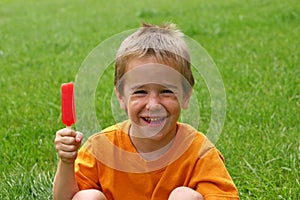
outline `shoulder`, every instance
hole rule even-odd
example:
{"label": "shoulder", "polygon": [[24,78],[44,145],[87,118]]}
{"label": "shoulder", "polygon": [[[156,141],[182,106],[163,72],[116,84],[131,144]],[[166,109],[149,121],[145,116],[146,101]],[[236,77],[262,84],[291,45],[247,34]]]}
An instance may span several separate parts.
{"label": "shoulder", "polygon": [[88,139],[81,148],[86,149],[95,153],[96,152],[101,152],[104,154],[107,152],[111,151],[112,152],[119,148],[130,151],[132,148],[131,142],[128,133],[129,128],[130,124],[129,120],[110,126],[106,128],[100,132],[95,134],[88,138]]}
{"label": "shoulder", "polygon": [[107,139],[112,140],[115,138],[121,136],[119,135],[127,134],[129,129],[130,123],[129,119],[128,121],[127,119],[126,121],[112,125],[104,129],[100,132],[94,134],[90,137],[88,138],[88,142],[96,141],[100,139],[100,140],[104,137],[109,138]]}
{"label": "shoulder", "polygon": [[178,123],[179,130],[184,133],[185,137],[189,138],[193,138],[189,148],[189,150],[194,152],[194,155],[197,155],[200,159],[205,157],[210,153],[212,153],[216,155],[222,159],[223,161],[223,157],[222,155],[215,146],[204,134],[193,127],[191,125],[183,123]]}
{"label": "shoulder", "polygon": [[185,123],[177,123],[178,127],[178,132],[177,130],[178,135],[181,135],[186,138],[191,138],[194,144],[195,142],[198,145],[202,145],[208,138],[201,132],[196,129],[190,125]]}

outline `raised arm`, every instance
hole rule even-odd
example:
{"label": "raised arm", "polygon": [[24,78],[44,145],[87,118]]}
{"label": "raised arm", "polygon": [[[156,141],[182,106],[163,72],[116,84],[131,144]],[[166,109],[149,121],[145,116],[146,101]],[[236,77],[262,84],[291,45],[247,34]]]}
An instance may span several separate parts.
{"label": "raised arm", "polygon": [[57,170],[54,181],[53,188],[53,198],[56,200],[69,200],[73,198],[73,197],[79,190],[75,177],[74,164],[77,156],[77,152],[81,144],[83,138],[83,134],[75,131],[69,128],[65,128],[57,131],[55,139],[55,145],[60,159],[58,165]]}

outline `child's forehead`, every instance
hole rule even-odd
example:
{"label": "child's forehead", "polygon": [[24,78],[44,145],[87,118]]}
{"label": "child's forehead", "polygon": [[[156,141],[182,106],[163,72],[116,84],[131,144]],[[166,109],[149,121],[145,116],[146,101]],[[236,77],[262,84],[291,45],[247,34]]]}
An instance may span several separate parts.
{"label": "child's forehead", "polygon": [[149,84],[156,84],[166,86],[174,86],[180,87],[178,86],[182,84],[182,80],[185,80],[184,76],[172,67],[167,65],[156,62],[155,63],[153,59],[147,59],[145,60],[139,59],[133,61],[126,71],[126,73],[122,76],[121,81],[123,85],[131,87],[143,86]]}
{"label": "child's forehead", "polygon": [[127,72],[132,69],[136,67],[147,65],[150,66],[150,64],[159,66],[160,65],[170,67],[176,70],[179,67],[175,66],[175,61],[171,63],[172,62],[166,62],[158,61],[158,59],[154,56],[145,56],[143,57],[131,58],[128,63],[128,64],[126,68],[126,72]]}

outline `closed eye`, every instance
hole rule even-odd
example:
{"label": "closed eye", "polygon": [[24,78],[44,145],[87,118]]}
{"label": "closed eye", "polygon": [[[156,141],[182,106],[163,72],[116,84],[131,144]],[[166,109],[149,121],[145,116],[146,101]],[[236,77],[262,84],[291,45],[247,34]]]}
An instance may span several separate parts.
{"label": "closed eye", "polygon": [[146,94],[148,93],[144,90],[137,90],[132,93],[138,95],[141,94]]}
{"label": "closed eye", "polygon": [[166,90],[162,90],[161,93],[164,94],[171,94],[175,93],[171,90],[165,89]]}

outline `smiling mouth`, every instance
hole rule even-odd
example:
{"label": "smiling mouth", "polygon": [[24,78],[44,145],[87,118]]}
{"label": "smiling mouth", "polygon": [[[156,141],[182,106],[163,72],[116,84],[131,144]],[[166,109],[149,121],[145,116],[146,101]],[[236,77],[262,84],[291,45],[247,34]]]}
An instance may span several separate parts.
{"label": "smiling mouth", "polygon": [[149,125],[153,126],[157,126],[163,124],[165,122],[166,118],[167,117],[141,117],[143,120],[144,121]]}

